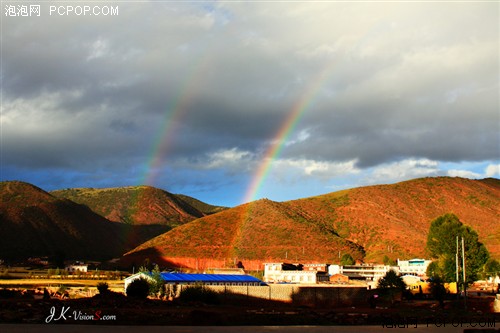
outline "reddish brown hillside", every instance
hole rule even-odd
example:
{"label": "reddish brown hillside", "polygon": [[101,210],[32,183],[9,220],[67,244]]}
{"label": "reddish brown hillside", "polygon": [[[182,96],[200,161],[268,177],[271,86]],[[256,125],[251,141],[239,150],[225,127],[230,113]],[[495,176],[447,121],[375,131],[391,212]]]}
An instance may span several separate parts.
{"label": "reddish brown hillside", "polygon": [[338,236],[333,229],[327,225],[311,221],[297,211],[280,203],[267,200],[261,200],[244,205],[210,216],[199,219],[188,224],[174,229],[143,244],[129,253],[130,256],[156,253],[169,261],[182,262],[181,258],[185,258],[184,265],[192,267],[193,261],[187,258],[197,258],[197,265],[200,269],[200,262],[206,262],[208,258],[230,263],[241,261],[248,269],[248,264],[254,261],[260,262],[264,261],[305,260],[311,257],[318,261],[329,262],[337,259],[340,253],[350,253],[356,258],[360,259],[365,255],[362,248]]}
{"label": "reddish brown hillside", "polygon": [[381,261],[384,254],[393,259],[400,258],[425,257],[425,244],[430,222],[444,213],[455,213],[463,222],[476,230],[493,257],[500,258],[500,183],[497,179],[476,180],[442,177],[420,179],[389,185],[372,186],[347,190],[309,198],[280,203],[265,200],[261,200],[200,219],[159,236],[128,253],[128,257],[144,255],[149,256],[155,255],[175,263],[182,263],[191,268],[199,267],[201,261],[210,259],[213,263],[233,263],[237,260],[244,262],[286,261],[338,262],[338,253],[350,253],[356,258],[361,258],[364,250],[366,254],[365,261]]}
{"label": "reddish brown hillside", "polygon": [[[385,255],[394,258],[425,257],[425,245],[430,222],[437,217],[446,213],[455,213],[463,223],[469,225],[478,232],[480,238],[494,257],[500,258],[500,183],[497,179],[474,180],[458,178],[439,177],[412,180],[392,185],[384,185],[359,188],[286,203],[291,207],[298,207],[302,210],[311,212],[316,218],[330,220],[334,229],[342,236],[364,247],[367,252],[367,260],[380,260]],[[333,212],[328,212],[340,201],[344,202],[337,205]]]}

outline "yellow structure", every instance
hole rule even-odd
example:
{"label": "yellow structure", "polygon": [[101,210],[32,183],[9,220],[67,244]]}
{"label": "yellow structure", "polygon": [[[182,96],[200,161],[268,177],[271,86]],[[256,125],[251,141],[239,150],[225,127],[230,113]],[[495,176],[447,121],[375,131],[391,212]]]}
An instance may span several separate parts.
{"label": "yellow structure", "polygon": [[[429,294],[431,293],[430,288],[430,283],[428,282],[421,281],[411,284],[409,284],[407,289],[414,295],[422,293],[423,294]],[[457,292],[457,286],[456,282],[452,282],[450,283],[444,283],[444,287],[445,287],[447,293],[456,294]]]}

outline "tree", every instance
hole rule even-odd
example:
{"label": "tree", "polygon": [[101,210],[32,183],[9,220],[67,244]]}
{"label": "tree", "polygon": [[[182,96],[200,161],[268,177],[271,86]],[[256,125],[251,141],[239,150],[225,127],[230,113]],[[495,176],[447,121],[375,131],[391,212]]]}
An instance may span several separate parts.
{"label": "tree", "polygon": [[146,299],[149,293],[149,284],[147,280],[143,278],[139,278],[134,280],[127,286],[126,293],[128,297],[140,299]]}
{"label": "tree", "polygon": [[437,261],[432,261],[428,266],[426,271],[426,275],[433,278],[435,277],[439,277],[443,275],[443,271]]}
{"label": "tree", "polygon": [[146,274],[152,278],[148,279],[149,289],[149,295],[154,297],[158,297],[163,296],[164,292],[164,288],[162,288],[164,284],[164,282],[162,278],[161,277],[161,271],[158,265],[156,264],[151,272],[148,270],[146,266],[141,266],[138,271]]}
{"label": "tree", "polygon": [[395,260],[391,259],[386,255],[384,255],[383,260],[384,265],[395,266],[397,265],[397,262]]}
{"label": "tree", "polygon": [[489,259],[486,263],[483,268],[483,274],[482,274],[484,278],[488,278],[493,277],[500,276],[500,264],[497,260],[493,259]]}
{"label": "tree", "polygon": [[104,282],[100,282],[97,284],[97,288],[99,292],[99,294],[105,294],[109,292],[109,287],[108,283]]}
{"label": "tree", "polygon": [[161,272],[158,265],[156,265],[151,273],[151,277],[152,279],[149,283],[150,287],[149,288],[149,294],[154,297],[163,296],[162,291],[164,295],[164,288],[163,290],[164,282],[161,276]]}
{"label": "tree", "polygon": [[340,264],[344,266],[349,265],[354,265],[355,263],[355,261],[351,255],[346,253],[347,254],[342,255],[341,259]]}
{"label": "tree", "polygon": [[378,281],[377,287],[383,291],[381,292],[388,294],[391,299],[391,304],[393,304],[395,295],[399,293],[403,293],[406,288],[406,284],[402,279],[395,271],[391,269],[385,275],[385,276]]}
{"label": "tree", "polygon": [[455,214],[445,214],[432,221],[428,235],[426,248],[431,257],[435,260],[437,267],[434,267],[434,276],[438,276],[445,282],[451,282],[456,281],[456,238],[458,237],[460,242],[459,247],[461,250],[461,239],[464,238],[465,248],[466,276],[468,284],[477,279],[477,275],[489,258],[489,254],[486,248],[478,239],[477,233],[470,227],[463,224]]}

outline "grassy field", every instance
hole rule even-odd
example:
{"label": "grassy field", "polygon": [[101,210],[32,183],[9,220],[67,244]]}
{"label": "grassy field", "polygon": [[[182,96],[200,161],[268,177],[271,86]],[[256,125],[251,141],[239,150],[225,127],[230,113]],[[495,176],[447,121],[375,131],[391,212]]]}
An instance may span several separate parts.
{"label": "grassy field", "polygon": [[122,293],[124,290],[124,284],[123,280],[96,280],[76,279],[64,278],[66,279],[51,278],[49,279],[0,279],[0,289],[32,290],[36,292],[41,292],[45,288],[52,294],[62,290],[68,293],[70,298],[92,297],[98,293],[97,285],[104,282],[108,284],[109,290]]}
{"label": "grassy field", "polygon": [[68,278],[64,279],[54,278],[49,279],[0,279],[0,287],[3,287],[7,285],[23,286],[56,285],[62,285],[60,284],[75,286],[79,286],[96,287],[98,283],[106,282],[112,288],[123,288],[124,283],[123,280],[98,280],[76,279],[72,279]]}

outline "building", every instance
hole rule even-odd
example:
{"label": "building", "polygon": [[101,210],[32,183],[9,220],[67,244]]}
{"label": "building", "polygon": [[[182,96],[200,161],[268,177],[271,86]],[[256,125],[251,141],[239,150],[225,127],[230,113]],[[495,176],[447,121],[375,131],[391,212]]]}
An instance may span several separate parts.
{"label": "building", "polygon": [[418,284],[419,283],[424,281],[419,277],[414,275],[403,275],[405,276],[401,276],[401,277],[403,281],[407,286],[414,285]]}
{"label": "building", "polygon": [[[309,266],[300,264],[278,263],[264,263],[264,282],[277,283],[287,283],[310,284],[315,284],[319,282],[329,282],[329,277],[326,271],[318,270],[321,266]],[[308,266],[308,271],[303,269]]]}
{"label": "building", "polygon": [[364,264],[366,265],[347,265],[343,266],[339,265],[330,265],[329,268],[328,273],[332,276],[340,274],[346,276],[352,280],[362,280],[376,282],[381,278],[384,277],[387,272],[392,269],[399,275],[399,271],[398,267],[392,266]]}
{"label": "building", "polygon": [[88,266],[89,265],[77,262],[76,263],[68,265],[67,265],[65,269],[70,273],[81,273],[85,272],[85,274],[88,270]]}
{"label": "building", "polygon": [[208,269],[203,273],[207,274],[211,274],[230,275],[245,275],[245,271],[241,268],[210,268],[212,269]]}
{"label": "building", "polygon": [[[413,295],[419,294],[426,295],[431,294],[431,283],[424,281],[419,280],[421,281],[416,280],[418,281],[411,281],[405,282],[407,286],[407,290],[409,290]],[[444,283],[443,285],[446,291],[446,293],[455,294],[457,293],[457,286],[456,282],[451,282],[449,283]]]}
{"label": "building", "polygon": [[331,283],[344,284],[349,282],[349,277],[345,275],[341,274],[335,274],[330,276],[330,281]]}
{"label": "building", "polygon": [[[225,274],[194,274],[170,272],[162,272],[160,275],[165,284],[186,285],[202,284],[205,285],[234,286],[258,286],[264,284],[261,280],[249,275],[233,274],[235,275]],[[144,272],[140,272],[125,278],[124,285],[125,291],[130,283],[139,278],[144,278],[148,280],[152,279],[150,274]]]}
{"label": "building", "polygon": [[431,260],[419,259],[401,260],[397,259],[399,270],[401,274],[407,275],[426,276],[426,273],[428,265],[432,262]]}
{"label": "building", "polygon": [[310,263],[308,264],[303,264],[303,265],[302,269],[306,271],[312,271],[325,272],[325,274],[328,270],[328,264],[314,263]]}

